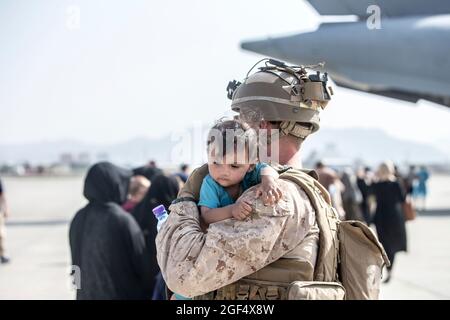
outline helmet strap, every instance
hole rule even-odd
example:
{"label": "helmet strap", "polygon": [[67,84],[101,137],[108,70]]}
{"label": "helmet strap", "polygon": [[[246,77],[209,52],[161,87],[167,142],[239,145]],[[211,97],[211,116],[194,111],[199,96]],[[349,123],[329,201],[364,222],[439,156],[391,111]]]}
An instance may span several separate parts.
{"label": "helmet strap", "polygon": [[308,127],[305,126],[297,122],[293,121],[282,121],[280,124],[280,136],[289,135],[291,135],[298,138],[304,139],[312,133],[313,128],[312,126]]}

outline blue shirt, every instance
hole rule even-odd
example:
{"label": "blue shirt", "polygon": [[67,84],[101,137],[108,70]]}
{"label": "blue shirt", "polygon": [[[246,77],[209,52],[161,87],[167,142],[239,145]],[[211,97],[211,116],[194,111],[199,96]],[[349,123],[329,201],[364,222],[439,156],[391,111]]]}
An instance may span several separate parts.
{"label": "blue shirt", "polygon": [[[199,206],[203,206],[214,209],[214,208],[218,208],[233,204],[235,202],[224,188],[218,183],[208,174],[204,179],[201,186],[200,193],[200,200],[198,204]],[[267,167],[268,165],[264,163],[257,163],[254,169],[246,174],[240,184],[243,190],[244,191],[251,187],[260,183],[261,181],[261,169]]]}

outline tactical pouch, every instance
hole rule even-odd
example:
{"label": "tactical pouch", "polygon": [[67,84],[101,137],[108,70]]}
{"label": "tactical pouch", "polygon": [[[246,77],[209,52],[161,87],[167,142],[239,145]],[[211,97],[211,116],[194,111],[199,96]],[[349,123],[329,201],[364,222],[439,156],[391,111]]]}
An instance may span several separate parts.
{"label": "tactical pouch", "polygon": [[289,285],[288,290],[287,296],[287,300],[345,300],[345,289],[340,283],[336,282],[329,282],[307,281],[295,281]]}
{"label": "tactical pouch", "polygon": [[290,284],[282,283],[277,283],[266,281],[244,279],[238,281],[201,296],[195,297],[194,300],[287,300],[287,289]]}
{"label": "tactical pouch", "polygon": [[193,298],[196,300],[316,300],[344,300],[345,296],[345,289],[340,283],[334,282],[300,281],[295,281],[291,283],[287,283],[255,280],[246,279],[242,279],[236,282],[209,293]]}

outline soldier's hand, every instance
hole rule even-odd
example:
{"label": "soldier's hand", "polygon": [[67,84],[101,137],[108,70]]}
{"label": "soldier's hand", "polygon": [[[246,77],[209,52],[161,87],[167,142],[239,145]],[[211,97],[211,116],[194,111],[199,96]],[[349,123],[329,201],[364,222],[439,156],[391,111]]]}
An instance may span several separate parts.
{"label": "soldier's hand", "polygon": [[282,193],[281,189],[276,181],[277,180],[272,178],[270,179],[265,179],[258,187],[256,191],[256,198],[262,197],[261,198],[261,199],[264,205],[273,205],[277,203],[281,198],[282,197]]}
{"label": "soldier's hand", "polygon": [[252,212],[252,207],[250,203],[244,200],[239,200],[233,205],[232,210],[232,217],[238,220],[245,220]]}

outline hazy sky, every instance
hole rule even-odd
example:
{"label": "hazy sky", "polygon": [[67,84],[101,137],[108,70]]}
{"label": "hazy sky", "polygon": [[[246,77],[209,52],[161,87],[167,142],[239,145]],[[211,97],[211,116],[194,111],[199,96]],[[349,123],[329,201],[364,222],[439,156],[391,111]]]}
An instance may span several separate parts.
{"label": "hazy sky", "polygon": [[[301,0],[182,1],[42,0],[38,1],[18,0],[0,0],[0,144],[4,144],[71,139],[94,143],[114,143],[138,136],[156,137],[169,133],[176,128],[188,127],[194,122],[207,124],[226,114],[230,105],[224,89],[230,79],[243,79],[250,66],[261,57],[243,51],[238,47],[241,40],[307,31],[316,28],[320,18],[308,4]],[[395,136],[411,140],[444,143],[450,141],[450,110],[425,102],[416,105],[339,88],[335,88],[334,100],[322,114],[322,127],[361,127],[380,128]]]}

